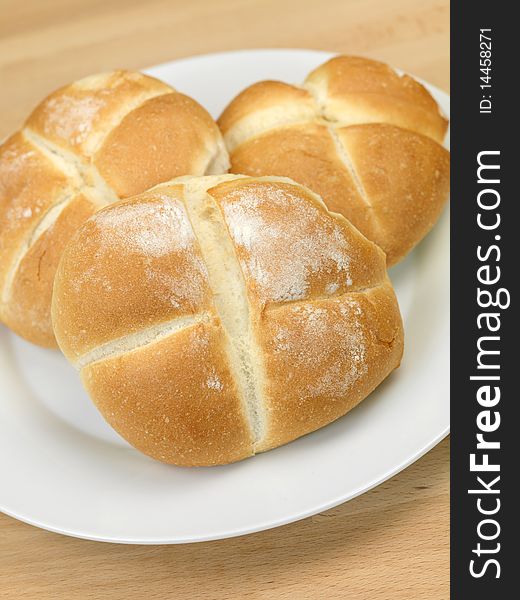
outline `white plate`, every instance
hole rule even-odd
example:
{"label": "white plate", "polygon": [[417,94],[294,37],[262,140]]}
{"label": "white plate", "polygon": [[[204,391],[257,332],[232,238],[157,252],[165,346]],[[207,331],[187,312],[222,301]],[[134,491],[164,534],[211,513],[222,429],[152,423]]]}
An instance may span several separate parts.
{"label": "white plate", "polygon": [[[406,349],[402,366],[354,411],[331,425],[286,446],[230,466],[192,469],[171,467],[153,461],[135,451],[106,425],[82,389],[76,373],[59,353],[34,347],[0,327],[0,510],[19,519],[50,530],[84,538],[125,543],[178,543],[224,538],[278,526],[323,511],[367,491],[409,465],[446,436],[449,428],[449,224],[447,212],[426,240],[391,273],[405,321]],[[202,56],[166,64],[147,70],[203,103],[215,116],[241,88],[265,77],[300,83],[307,73],[330,55],[320,52],[296,50],[256,50]],[[449,115],[449,96],[428,85],[444,112]]]}

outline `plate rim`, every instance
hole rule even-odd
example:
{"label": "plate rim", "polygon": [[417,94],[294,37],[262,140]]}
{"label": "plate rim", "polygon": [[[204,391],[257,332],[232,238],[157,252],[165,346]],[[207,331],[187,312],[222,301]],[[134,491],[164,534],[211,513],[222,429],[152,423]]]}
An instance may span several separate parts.
{"label": "plate rim", "polygon": [[78,539],[107,543],[130,545],[175,545],[223,540],[261,532],[291,524],[336,507],[370,491],[406,469],[430,451],[449,435],[450,429],[449,424],[438,436],[410,458],[400,463],[396,469],[391,469],[380,477],[346,495],[335,499],[317,509],[313,508],[289,518],[284,518],[248,528],[237,529],[226,533],[217,533],[205,536],[161,539],[131,538],[126,539],[96,536],[78,531],[74,532],[51,526],[7,510],[0,506],[0,512],[26,524],[51,532]]}

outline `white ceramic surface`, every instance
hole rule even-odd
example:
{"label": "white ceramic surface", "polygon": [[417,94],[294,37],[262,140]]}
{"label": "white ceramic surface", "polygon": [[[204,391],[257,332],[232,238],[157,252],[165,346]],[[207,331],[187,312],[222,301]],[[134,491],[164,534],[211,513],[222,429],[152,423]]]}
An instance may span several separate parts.
{"label": "white ceramic surface", "polygon": [[[135,451],[104,422],[81,387],[77,374],[58,352],[33,347],[0,326],[0,510],[19,519],[50,530],[90,539],[131,543],[177,543],[216,539],[253,532],[297,520],[334,506],[366,491],[408,466],[447,435],[449,428],[449,217],[446,211],[436,228],[405,261],[391,271],[405,321],[406,348],[403,366],[353,411],[335,423],[286,446],[230,466],[192,469],[171,467],[153,461]],[[299,50],[256,50],[202,56],[161,65],[147,70],[203,103],[216,116],[239,89],[264,77],[300,83],[308,72],[329,56],[325,53]],[[445,112],[449,116],[449,96],[428,85]]]}

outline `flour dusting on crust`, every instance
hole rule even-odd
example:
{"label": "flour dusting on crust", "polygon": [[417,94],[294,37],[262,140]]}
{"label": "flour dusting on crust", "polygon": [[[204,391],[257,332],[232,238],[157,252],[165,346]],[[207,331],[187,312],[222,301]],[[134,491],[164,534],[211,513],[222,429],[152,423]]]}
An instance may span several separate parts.
{"label": "flour dusting on crust", "polygon": [[261,189],[243,187],[230,193],[222,203],[225,218],[232,238],[240,253],[241,266],[252,280],[262,300],[276,302],[300,300],[308,297],[312,282],[325,275],[327,280],[322,289],[314,290],[319,294],[333,294],[340,286],[351,285],[349,242],[339,224],[324,214],[307,199],[278,186],[264,184]]}
{"label": "flour dusting on crust", "polygon": [[[123,266],[127,260],[130,265],[141,264],[142,282],[150,294],[177,310],[187,306],[197,306],[202,303],[207,292],[208,278],[206,267],[199,254],[196,239],[184,207],[181,202],[165,195],[157,195],[148,201],[142,200],[137,203],[114,205],[95,214],[91,219],[96,231],[96,262],[89,268],[84,270],[73,282],[74,289],[79,293],[83,285],[96,285],[101,292],[121,291],[128,284],[117,268],[113,277],[106,268],[107,262],[119,261]],[[182,268],[170,270],[167,265],[177,264],[179,260]]]}
{"label": "flour dusting on crust", "polygon": [[69,142],[78,145],[84,142],[92,131],[94,124],[99,113],[106,106],[106,101],[101,94],[80,96],[64,94],[47,100],[45,107],[44,132],[49,135],[55,135]]}
{"label": "flour dusting on crust", "polygon": [[134,204],[124,204],[96,214],[93,218],[101,234],[101,242],[104,247],[124,248],[127,252],[135,252],[151,257],[157,257],[191,248],[195,242],[195,237],[185,210],[181,203],[166,197],[159,202],[141,202]]}
{"label": "flour dusting on crust", "polygon": [[[348,393],[355,383],[368,372],[367,357],[367,334],[363,325],[363,312],[359,300],[353,297],[346,296],[341,298],[315,303],[297,304],[289,307],[284,325],[276,323],[272,340],[273,353],[276,359],[284,363],[280,370],[286,372],[288,378],[296,380],[304,373],[313,372],[312,381],[305,381],[303,389],[296,390],[304,397],[341,397]],[[329,340],[325,346],[319,340]]]}
{"label": "flour dusting on crust", "polygon": [[147,280],[154,283],[154,294],[163,301],[169,303],[175,308],[179,308],[187,302],[198,306],[203,300],[203,288],[202,281],[206,282],[207,278],[207,274],[205,266],[200,258],[195,256],[191,265],[193,269],[188,270],[184,276],[179,274],[173,275],[151,267],[145,269],[145,276]]}
{"label": "flour dusting on crust", "polygon": [[22,176],[24,171],[29,167],[37,165],[38,156],[35,150],[29,150],[21,151],[19,145],[9,149],[6,145],[2,150],[0,161],[2,176],[7,182],[9,178]]}

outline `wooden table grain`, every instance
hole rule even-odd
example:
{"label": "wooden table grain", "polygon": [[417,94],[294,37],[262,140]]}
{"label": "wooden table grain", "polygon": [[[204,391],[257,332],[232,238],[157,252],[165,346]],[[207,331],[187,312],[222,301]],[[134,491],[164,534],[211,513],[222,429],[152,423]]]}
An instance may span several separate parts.
{"label": "wooden table grain", "polygon": [[[320,515],[277,529],[234,539],[180,546],[126,546],[78,540],[43,531],[0,514],[0,598],[13,599],[177,599],[253,599],[442,600],[448,598],[449,547],[449,440],[444,441],[411,467],[365,495]],[[323,49],[375,57],[411,72],[448,91],[449,85],[449,4],[447,0],[181,0],[0,0],[0,139],[17,128],[34,104],[53,88],[90,73],[123,66],[136,69],[185,56],[232,49],[262,47],[295,47]]]}

